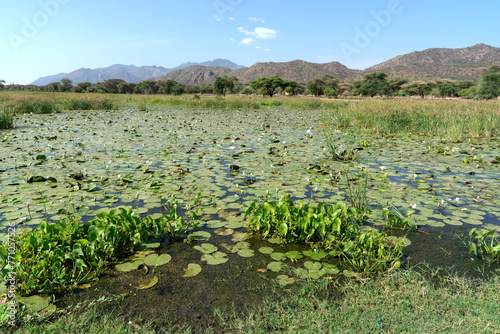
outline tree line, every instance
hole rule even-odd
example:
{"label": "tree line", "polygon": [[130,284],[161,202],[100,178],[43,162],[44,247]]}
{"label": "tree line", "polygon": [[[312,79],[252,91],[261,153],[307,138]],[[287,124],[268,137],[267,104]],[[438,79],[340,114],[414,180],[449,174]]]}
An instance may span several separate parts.
{"label": "tree line", "polygon": [[434,79],[410,81],[402,78],[387,79],[387,73],[377,72],[366,74],[362,80],[351,82],[342,82],[335,76],[327,74],[321,77],[301,83],[291,80],[286,80],[278,76],[268,77],[261,77],[246,84],[238,82],[238,78],[226,75],[217,77],[213,84],[192,84],[184,85],[172,80],[162,81],[146,80],[136,83],[129,83],[120,79],[109,79],[99,83],[81,82],[74,86],[70,79],[65,78],[44,86],[26,85],[4,85],[6,81],[0,80],[0,89],[86,93],[144,94],[162,94],[171,95],[194,94],[214,94],[222,97],[228,94],[257,94],[272,97],[276,95],[308,95],[332,97],[345,96],[363,96],[367,97],[382,96],[419,96],[423,98],[427,96],[444,97],[458,97],[488,99],[493,99],[500,96],[500,66],[495,65],[483,71],[479,82],[468,80]]}

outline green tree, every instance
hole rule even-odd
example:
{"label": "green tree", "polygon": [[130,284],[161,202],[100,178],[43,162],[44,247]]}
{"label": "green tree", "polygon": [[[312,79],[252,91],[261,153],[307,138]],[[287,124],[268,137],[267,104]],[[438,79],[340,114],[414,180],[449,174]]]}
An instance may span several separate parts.
{"label": "green tree", "polygon": [[123,94],[133,94],[135,89],[136,84],[134,83],[125,83],[127,82],[118,84],[117,89],[118,87],[118,93]]}
{"label": "green tree", "polygon": [[93,86],[94,85],[90,82],[81,82],[76,85],[81,88],[84,91],[89,91],[87,90]]}
{"label": "green tree", "polygon": [[325,89],[324,90],[324,95],[328,97],[334,97],[338,95],[335,89],[329,87]]}
{"label": "green tree", "polygon": [[60,91],[64,92],[69,91],[70,91],[73,86],[73,81],[68,78],[64,78],[60,80]]}
{"label": "green tree", "polygon": [[387,74],[382,72],[376,72],[365,75],[362,81],[361,85],[358,90],[359,93],[364,96],[368,96],[373,97],[377,95],[383,96],[391,94],[391,90],[390,83],[386,80]]}
{"label": "green tree", "polygon": [[0,90],[3,90],[4,88],[5,80],[0,80]]}
{"label": "green tree", "polygon": [[436,88],[434,90],[437,96],[440,97],[449,97],[456,96],[457,94],[457,90],[455,86],[450,83],[446,82],[445,82],[438,84]]}
{"label": "green tree", "polygon": [[267,77],[261,77],[257,79],[250,82],[251,87],[255,90],[258,90],[260,94],[262,90],[265,95],[269,95],[272,99],[272,96],[276,94],[278,88],[285,88],[286,81],[281,78],[282,77],[274,76],[269,78]]}
{"label": "green tree", "polygon": [[53,82],[46,85],[48,86],[48,90],[54,92],[56,92],[61,91],[62,87],[61,89],[61,84],[58,82]]}
{"label": "green tree", "polygon": [[486,99],[492,99],[497,98],[500,94],[500,71],[491,73],[483,74],[480,81],[478,89],[478,97]]}
{"label": "green tree", "polygon": [[433,89],[437,85],[436,82],[428,80],[420,80],[418,81],[413,81],[403,85],[401,89],[409,95],[417,95],[423,98],[427,95],[431,93]]}
{"label": "green tree", "polygon": [[409,82],[409,80],[404,78],[399,77],[391,80],[389,82],[393,95],[397,95],[397,94],[401,89],[401,87],[405,84]]}
{"label": "green tree", "polygon": [[317,97],[318,97],[323,94],[323,92],[324,82],[319,78],[315,78],[317,79],[312,79],[306,82],[306,88],[313,94]]}
{"label": "green tree", "polygon": [[127,82],[121,79],[109,79],[107,80],[106,80],[100,85],[106,92],[115,94],[119,92],[119,85],[126,83]]}
{"label": "green tree", "polygon": [[225,75],[221,77],[220,76],[215,79],[213,86],[213,91],[215,95],[221,96],[225,96],[227,92],[232,91],[234,91],[233,90],[235,86],[235,82],[239,79],[234,76],[228,77],[230,76]]}

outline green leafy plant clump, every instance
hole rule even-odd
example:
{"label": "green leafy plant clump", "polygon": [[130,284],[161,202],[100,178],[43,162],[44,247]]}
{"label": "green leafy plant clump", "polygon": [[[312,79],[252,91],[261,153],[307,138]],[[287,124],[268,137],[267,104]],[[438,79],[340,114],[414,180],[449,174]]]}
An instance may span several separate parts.
{"label": "green leafy plant clump", "polygon": [[4,242],[0,248],[0,262],[1,274],[4,279],[15,274],[18,292],[25,294],[38,293],[58,293],[71,290],[76,285],[96,277],[116,255],[122,252],[132,252],[136,245],[151,238],[178,238],[195,224],[193,220],[186,220],[177,214],[177,205],[173,203],[170,207],[170,214],[154,219],[150,217],[140,219],[131,208],[120,208],[98,214],[96,218],[80,226],[78,220],[70,217],[64,220],[51,224],[44,220],[37,229],[20,235],[16,241],[17,250],[14,261],[8,258],[7,248],[10,242]]}
{"label": "green leafy plant clump", "polygon": [[482,258],[486,260],[490,265],[494,263],[500,263],[500,240],[495,229],[491,230],[481,231],[477,232],[477,228],[473,228],[469,233],[470,240],[469,243],[469,252]]}
{"label": "green leafy plant clump", "polygon": [[341,202],[336,205],[321,203],[316,206],[305,205],[301,200],[297,205],[290,199],[290,195],[284,195],[277,201],[271,201],[265,200],[261,205],[254,202],[246,209],[245,217],[250,216],[249,226],[252,230],[260,233],[265,237],[279,237],[290,242],[304,242],[311,243],[326,250],[331,250],[330,255],[341,258],[349,269],[359,272],[370,273],[381,271],[396,269],[400,266],[399,258],[402,254],[403,243],[389,243],[386,233],[375,230],[362,232],[360,217],[364,216],[358,209],[353,207],[348,208],[346,204]]}

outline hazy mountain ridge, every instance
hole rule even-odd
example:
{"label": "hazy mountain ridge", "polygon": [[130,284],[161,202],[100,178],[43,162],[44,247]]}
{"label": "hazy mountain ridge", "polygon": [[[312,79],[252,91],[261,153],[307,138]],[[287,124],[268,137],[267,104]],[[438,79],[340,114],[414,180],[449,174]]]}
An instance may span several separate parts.
{"label": "hazy mountain ridge", "polygon": [[184,69],[180,69],[167,73],[160,77],[153,79],[155,80],[162,81],[173,80],[179,83],[184,84],[209,84],[213,83],[218,76],[226,75],[232,71],[230,68],[225,67],[203,66],[199,65],[195,65]]}
{"label": "hazy mountain ridge", "polygon": [[187,62],[172,69],[156,66],[144,66],[140,67],[121,65],[115,65],[100,69],[80,69],[70,73],[62,73],[38,79],[32,84],[39,85],[44,85],[66,77],[72,80],[74,84],[85,81],[94,83],[110,79],[121,79],[131,83],[149,79],[160,80],[173,80],[183,84],[193,84],[212,83],[218,75],[225,75],[236,76],[240,82],[249,82],[259,77],[269,77],[277,75],[287,80],[303,82],[329,74],[336,76],[342,81],[352,81],[362,79],[364,75],[375,71],[388,73],[388,78],[402,77],[411,80],[442,78],[469,80],[476,80],[480,78],[482,70],[492,65],[500,65],[500,49],[486,44],[477,44],[471,47],[454,49],[444,48],[433,48],[422,51],[417,51],[395,57],[391,59],[363,70],[353,70],[338,62],[333,62],[321,64],[297,60],[286,62],[259,62],[250,67],[238,65],[226,59],[217,59],[200,63]]}
{"label": "hazy mountain ridge", "polygon": [[31,84],[40,86],[59,81],[64,78],[71,79],[74,85],[81,82],[88,82],[95,83],[104,81],[110,79],[121,79],[127,82],[137,82],[154,78],[160,77],[170,72],[177,70],[199,65],[208,66],[227,67],[231,70],[239,69],[245,67],[224,59],[215,59],[210,61],[206,61],[202,63],[194,63],[188,62],[171,69],[166,68],[159,66],[145,66],[137,67],[133,65],[124,65],[116,64],[108,67],[92,69],[88,68],[81,68],[69,73],[61,73],[40,78],[35,81]]}

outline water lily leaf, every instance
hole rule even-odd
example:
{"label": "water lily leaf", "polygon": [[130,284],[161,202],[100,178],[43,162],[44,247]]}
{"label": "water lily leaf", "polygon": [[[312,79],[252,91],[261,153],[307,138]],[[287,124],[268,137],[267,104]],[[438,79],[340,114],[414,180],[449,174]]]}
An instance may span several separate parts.
{"label": "water lily leaf", "polygon": [[271,238],[266,240],[268,241],[268,242],[272,244],[283,244],[284,242],[284,240],[279,238]]}
{"label": "water lily leaf", "polygon": [[118,271],[125,272],[129,272],[138,269],[139,266],[145,262],[142,260],[134,260],[136,261],[127,262],[115,265],[115,269]]}
{"label": "water lily leaf", "polygon": [[322,265],[322,264],[318,262],[307,261],[305,262],[304,263],[304,267],[309,270],[314,271],[312,270],[319,271],[321,269]]}
{"label": "water lily leaf", "polygon": [[327,256],[327,253],[322,250],[315,251],[309,250],[307,251],[306,251],[301,252],[306,256],[310,257],[311,259],[319,261],[320,260]]}
{"label": "water lily leaf", "polygon": [[135,288],[140,290],[147,289],[148,289],[154,286],[158,283],[158,278],[159,277],[155,276],[146,284],[142,284]]}
{"label": "water lily leaf", "polygon": [[206,261],[208,265],[217,265],[222,264],[228,261],[227,254],[222,252],[216,252],[212,254],[204,254],[201,259],[202,261]]}
{"label": "water lily leaf", "polygon": [[276,277],[277,283],[284,287],[285,286],[292,284],[295,282],[295,279],[290,277],[286,275],[279,275]]}
{"label": "water lily leaf", "polygon": [[16,297],[17,301],[27,306],[27,311],[30,313],[34,313],[39,312],[48,307],[49,305],[49,301],[47,297],[40,296],[38,295],[33,295],[35,296],[23,297]]}
{"label": "water lily leaf", "polygon": [[188,235],[188,239],[190,239],[194,241],[207,241],[210,239],[211,235],[209,232],[203,231],[197,231]]}
{"label": "water lily leaf", "polygon": [[244,249],[240,249],[237,254],[242,257],[253,257],[254,255],[254,250],[248,249],[250,248],[246,248]]}
{"label": "water lily leaf", "polygon": [[204,244],[194,246],[193,248],[205,254],[209,254],[217,251],[218,248],[215,246],[211,244],[207,243],[202,243]]}
{"label": "water lily leaf", "polygon": [[241,232],[237,232],[233,234],[232,242],[237,242],[249,239],[251,237],[249,233]]}
{"label": "water lily leaf", "polygon": [[184,269],[185,273],[183,276],[184,277],[192,277],[197,275],[201,272],[202,268],[199,264],[192,263],[188,264],[188,269]]}
{"label": "water lily leaf", "polygon": [[331,275],[335,275],[339,273],[340,272],[338,268],[334,265],[329,263],[322,263],[323,267],[323,269],[327,274]]}
{"label": "water lily leaf", "polygon": [[269,247],[260,247],[258,251],[263,254],[272,254],[274,250],[273,248]]}
{"label": "water lily leaf", "polygon": [[276,261],[274,262],[272,262],[268,263],[267,268],[272,271],[275,272],[279,272],[282,268],[284,264],[282,262]]}
{"label": "water lily leaf", "polygon": [[171,256],[168,254],[161,254],[159,257],[158,254],[153,254],[144,258],[144,264],[148,265],[149,266],[157,266],[166,264],[171,261]]}
{"label": "water lily leaf", "polygon": [[227,236],[232,234],[234,233],[234,229],[230,228],[225,228],[227,229],[218,229],[214,231],[215,234],[223,236]]}
{"label": "water lily leaf", "polygon": [[295,251],[289,251],[285,253],[288,258],[291,259],[295,259],[295,260],[303,258],[303,256],[301,252]]}
{"label": "water lily leaf", "polygon": [[270,253],[270,257],[275,260],[277,261],[281,261],[286,259],[287,257],[285,253],[275,252],[271,254]]}

